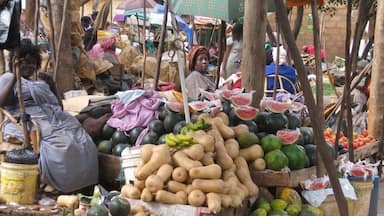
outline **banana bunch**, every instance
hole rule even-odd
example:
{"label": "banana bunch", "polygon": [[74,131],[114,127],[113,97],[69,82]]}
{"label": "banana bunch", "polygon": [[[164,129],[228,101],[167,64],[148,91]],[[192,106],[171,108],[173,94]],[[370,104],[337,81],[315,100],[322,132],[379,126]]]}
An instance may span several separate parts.
{"label": "banana bunch", "polygon": [[183,148],[188,147],[194,144],[194,141],[192,136],[183,134],[178,134],[176,135],[172,133],[170,133],[165,136],[165,140],[166,144],[170,147],[178,150]]}
{"label": "banana bunch", "polygon": [[201,119],[194,123],[187,123],[181,130],[181,134],[186,134],[191,131],[195,131],[200,130],[209,131],[207,130],[211,129],[212,125],[204,121],[204,119]]}

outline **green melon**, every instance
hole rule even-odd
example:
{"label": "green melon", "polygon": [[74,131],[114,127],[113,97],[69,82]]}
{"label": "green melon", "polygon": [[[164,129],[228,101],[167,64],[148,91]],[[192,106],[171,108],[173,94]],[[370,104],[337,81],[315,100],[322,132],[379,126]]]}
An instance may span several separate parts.
{"label": "green melon", "polygon": [[166,133],[174,132],[173,131],[173,130],[176,124],[181,121],[184,120],[181,115],[180,115],[176,113],[169,113],[165,118],[163,122],[164,128]]}
{"label": "green melon", "polygon": [[173,133],[176,134],[180,134],[182,128],[186,125],[186,121],[183,120],[179,122],[174,126]]}
{"label": "green melon", "polygon": [[297,170],[305,168],[309,163],[309,160],[307,156],[303,147],[295,144],[289,144],[291,145],[286,145],[282,147],[281,151],[287,156],[289,163],[288,167],[292,170]]}
{"label": "green melon", "polygon": [[140,133],[145,129],[141,127],[137,127],[133,129],[132,129],[129,134],[129,142],[131,145],[135,145],[137,139],[140,134]]}
{"label": "green melon", "polygon": [[268,134],[268,135],[262,138],[261,141],[261,145],[265,153],[278,149],[280,149],[282,147],[282,143],[280,138],[273,134]]}
{"label": "green melon", "polygon": [[270,114],[271,113],[265,112],[258,112],[254,120],[257,125],[260,132],[266,132],[267,128],[267,124],[266,120],[267,118]]}
{"label": "green melon", "polygon": [[115,128],[111,127],[107,124],[105,124],[102,129],[102,134],[101,134],[103,139],[106,140],[111,139],[111,138],[113,134],[116,130]]}
{"label": "green melon", "polygon": [[303,145],[308,144],[314,143],[314,137],[313,128],[309,127],[301,127],[300,130],[301,134],[303,138],[303,142],[305,144]]}
{"label": "green melon", "polygon": [[286,116],[282,113],[271,113],[266,117],[265,122],[266,120],[266,132],[271,133],[275,133],[279,130],[287,128],[288,124],[288,120]]}
{"label": "green melon", "polygon": [[121,152],[126,148],[130,146],[128,144],[120,143],[118,144],[114,147],[113,146],[112,153],[112,154],[117,156],[121,156]]}
{"label": "green melon", "polygon": [[301,127],[301,121],[298,116],[289,112],[286,112],[285,115],[287,117],[288,121],[288,129],[295,129]]}
{"label": "green melon", "polygon": [[130,203],[125,198],[119,197],[114,197],[108,204],[109,209],[111,216],[127,216],[130,212]]}
{"label": "green melon", "polygon": [[145,144],[157,144],[157,142],[159,138],[159,136],[156,132],[152,131],[148,131],[148,133],[146,135],[145,134],[141,143],[142,145]]}
{"label": "green melon", "polygon": [[125,132],[123,131],[115,131],[112,136],[112,143],[115,145],[119,143],[129,143],[129,137],[125,135]]}
{"label": "green melon", "polygon": [[98,151],[103,153],[110,154],[112,150],[113,146],[112,141],[110,140],[103,140],[99,142],[97,146],[98,147]]}
{"label": "green melon", "polygon": [[155,119],[156,120],[152,120],[148,125],[149,130],[156,132],[158,134],[164,134],[164,129],[163,122],[161,120]]}
{"label": "green melon", "polygon": [[266,162],[267,165],[267,169],[270,169],[275,171],[279,171],[286,166],[288,166],[289,162],[287,157],[281,150],[277,149],[267,153],[264,158]]}

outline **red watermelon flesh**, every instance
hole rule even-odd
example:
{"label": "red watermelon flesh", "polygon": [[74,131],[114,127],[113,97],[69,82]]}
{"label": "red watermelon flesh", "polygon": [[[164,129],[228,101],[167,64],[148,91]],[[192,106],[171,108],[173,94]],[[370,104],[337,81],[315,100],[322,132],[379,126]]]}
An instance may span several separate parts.
{"label": "red watermelon flesh", "polygon": [[199,112],[197,111],[202,111],[208,107],[208,102],[202,101],[192,101],[194,102],[190,102],[189,105],[194,111]]}
{"label": "red watermelon flesh", "polygon": [[253,102],[252,101],[253,92],[248,92],[250,93],[242,93],[235,95],[234,94],[231,98],[232,103],[235,105],[240,106],[245,105],[249,105]]}
{"label": "red watermelon flesh", "polygon": [[236,89],[228,90],[222,90],[221,95],[224,99],[229,100],[230,100],[233,95],[236,95],[241,93],[245,90],[243,88],[239,89],[241,88],[234,88]]}
{"label": "red watermelon flesh", "polygon": [[172,111],[175,112],[181,112],[183,109],[183,104],[176,101],[168,101],[166,104],[167,108]]}
{"label": "red watermelon flesh", "polygon": [[246,121],[251,120],[255,118],[258,111],[259,110],[254,107],[250,106],[245,106],[239,106],[234,108],[234,113],[235,111],[236,116],[242,120]]}
{"label": "red watermelon flesh", "polygon": [[283,113],[291,107],[291,104],[287,102],[281,102],[273,100],[266,100],[266,101],[262,103],[266,103],[265,104],[266,109],[270,111],[270,112],[277,113]]}
{"label": "red watermelon flesh", "polygon": [[203,90],[200,91],[203,97],[210,101],[211,101],[215,100],[220,99],[220,95],[218,93],[214,92],[210,92]]}
{"label": "red watermelon flesh", "polygon": [[289,145],[287,144],[292,144],[296,143],[299,138],[301,133],[300,132],[299,130],[280,130],[276,132],[276,136],[277,136],[281,139],[282,143],[282,144]]}
{"label": "red watermelon flesh", "polygon": [[296,112],[300,111],[304,108],[304,104],[303,104],[299,102],[291,102],[291,104],[290,108],[292,111],[296,111]]}

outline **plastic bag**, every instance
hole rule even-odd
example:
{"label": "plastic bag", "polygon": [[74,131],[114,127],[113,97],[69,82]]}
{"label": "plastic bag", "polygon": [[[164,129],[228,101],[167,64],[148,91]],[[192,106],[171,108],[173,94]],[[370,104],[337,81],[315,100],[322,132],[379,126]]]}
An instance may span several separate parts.
{"label": "plastic bag", "polygon": [[363,177],[365,181],[369,177],[374,178],[374,176],[377,176],[378,172],[377,166],[381,163],[379,162],[372,164],[368,159],[360,160],[355,163],[352,162],[348,160],[346,156],[344,156],[340,159],[339,172],[345,177],[351,176],[358,177]]}
{"label": "plastic bag", "polygon": [[38,154],[34,152],[30,149],[29,148],[25,148],[23,149],[17,149],[11,150],[6,152],[5,156],[4,161],[9,163],[24,164],[37,164],[39,159],[39,154]]}

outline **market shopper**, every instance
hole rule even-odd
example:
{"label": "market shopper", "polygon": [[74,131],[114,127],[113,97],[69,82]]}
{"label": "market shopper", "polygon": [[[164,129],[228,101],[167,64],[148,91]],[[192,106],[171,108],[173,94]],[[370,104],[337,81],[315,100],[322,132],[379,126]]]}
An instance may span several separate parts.
{"label": "market shopper", "polygon": [[91,49],[97,42],[97,34],[98,33],[94,32],[94,28],[92,24],[92,18],[89,16],[84,16],[81,18],[81,22],[83,29],[84,33],[83,40],[84,47],[87,51]]}
{"label": "market shopper", "polygon": [[223,71],[221,75],[224,79],[226,79],[231,75],[235,73],[240,71],[241,59],[242,59],[243,35],[243,25],[238,23],[236,23],[233,27],[232,31],[232,35],[227,39],[227,45],[224,56],[223,61]]}
{"label": "market shopper", "polygon": [[282,80],[283,87],[282,85],[281,87],[278,81],[277,84],[277,89],[283,89],[289,93],[294,94],[298,93],[297,92],[297,87],[296,89],[297,82],[297,78],[296,71],[293,67],[288,65],[287,62],[287,54],[286,50],[282,47],[280,47],[279,53],[279,57],[277,54],[277,48],[273,48],[273,53],[272,51],[273,59],[273,63],[270,63],[272,64],[266,66],[266,71],[265,71],[267,78],[267,82],[266,84],[267,90],[273,90],[274,88],[274,80],[275,70],[277,62],[279,63],[278,71],[278,75],[286,78],[289,80]]}
{"label": "market shopper", "polygon": [[192,47],[189,56],[189,65],[190,73],[185,80],[188,98],[192,100],[197,100],[200,93],[200,89],[208,91],[215,91],[215,86],[214,82],[210,79],[208,71],[209,57],[209,53],[207,49],[203,46]]}
{"label": "market shopper", "polygon": [[[40,67],[41,61],[40,49],[29,40],[22,40],[20,47],[10,53],[10,65],[11,71],[3,74],[0,78],[0,106],[16,117],[20,116],[20,110],[18,100],[18,95],[16,89],[16,73],[21,73],[22,95],[24,102],[26,114],[32,119],[37,122],[40,129],[40,156],[39,160],[41,183],[49,185],[57,190],[65,193],[74,191],[98,183],[98,168],[97,149],[91,138],[81,126],[77,119],[66,112],[62,110],[58,99],[52,91],[50,87],[45,81],[39,80],[32,80],[31,77]],[[22,141],[24,137],[23,133],[14,123],[8,122],[1,128],[5,139],[12,137]]]}

